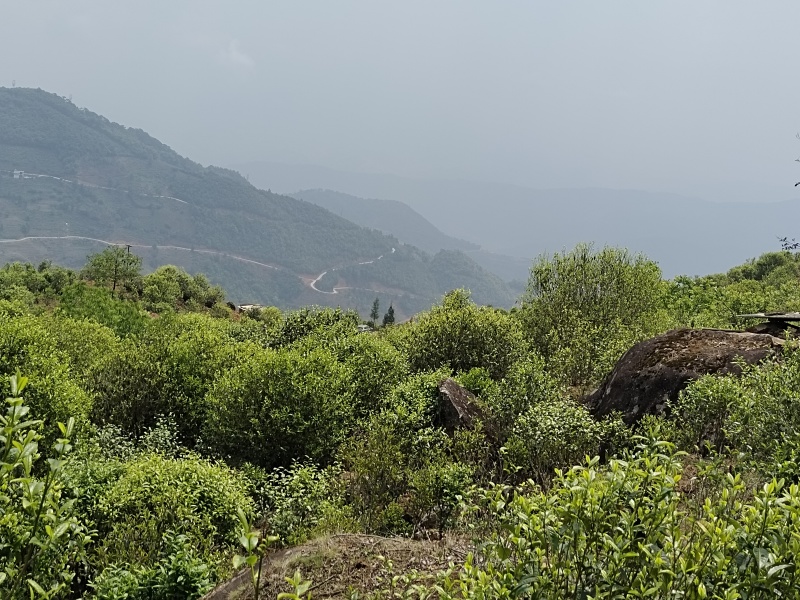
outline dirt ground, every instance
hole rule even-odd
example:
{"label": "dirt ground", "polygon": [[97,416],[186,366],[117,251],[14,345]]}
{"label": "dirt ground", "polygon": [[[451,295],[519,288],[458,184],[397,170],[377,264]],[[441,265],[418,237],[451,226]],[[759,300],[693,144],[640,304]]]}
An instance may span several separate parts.
{"label": "dirt ground", "polygon": [[[430,576],[446,569],[451,562],[457,566],[463,563],[473,546],[468,539],[456,537],[446,537],[442,540],[417,540],[357,534],[338,534],[314,540],[303,545],[270,553],[264,559],[260,599],[275,599],[278,593],[291,591],[291,587],[285,580],[299,570],[304,580],[312,580],[310,591],[314,599],[333,598],[347,599],[356,591],[360,597],[380,589],[387,589],[392,576],[415,572]],[[205,596],[203,600],[252,600],[254,597],[248,571],[242,571],[227,583],[221,585]]]}

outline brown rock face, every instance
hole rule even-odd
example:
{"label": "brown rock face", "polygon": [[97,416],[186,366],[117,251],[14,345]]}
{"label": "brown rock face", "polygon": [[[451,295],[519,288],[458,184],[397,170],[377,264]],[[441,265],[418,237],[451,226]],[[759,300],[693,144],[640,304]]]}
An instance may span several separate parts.
{"label": "brown rock face", "polygon": [[475,395],[450,378],[446,378],[439,385],[440,398],[437,425],[452,433],[455,429],[462,428],[472,429],[478,419],[486,423],[486,416]]}
{"label": "brown rock face", "polygon": [[615,411],[620,411],[626,424],[635,423],[647,414],[663,414],[669,401],[677,399],[679,393],[689,382],[706,374],[740,373],[741,369],[736,363],[741,360],[748,364],[757,363],[773,353],[784,344],[784,340],[767,334],[706,329],[677,329],[637,344],[622,356],[605,382],[584,401],[594,416],[601,417]]}

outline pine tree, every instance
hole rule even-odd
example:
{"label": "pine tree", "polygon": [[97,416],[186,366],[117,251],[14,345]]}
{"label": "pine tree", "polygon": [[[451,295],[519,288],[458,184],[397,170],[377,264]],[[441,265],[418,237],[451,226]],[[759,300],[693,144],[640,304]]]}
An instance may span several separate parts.
{"label": "pine tree", "polygon": [[370,313],[370,319],[369,323],[372,327],[376,327],[379,317],[380,317],[379,312],[379,299],[376,297],[373,303],[371,312]]}
{"label": "pine tree", "polygon": [[395,321],[394,310],[392,305],[390,303],[390,306],[383,318],[383,325],[385,326],[389,325],[393,325]]}

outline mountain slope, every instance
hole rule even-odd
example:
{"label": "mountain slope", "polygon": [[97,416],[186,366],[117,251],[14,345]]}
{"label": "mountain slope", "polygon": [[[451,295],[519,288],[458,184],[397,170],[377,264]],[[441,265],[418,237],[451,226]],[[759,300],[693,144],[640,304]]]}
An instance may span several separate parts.
{"label": "mountain slope", "polygon": [[299,191],[288,195],[292,197],[310,202],[359,225],[378,230],[394,236],[404,243],[410,244],[434,254],[440,250],[452,250],[473,251],[479,249],[479,245],[446,235],[418,213],[402,202],[392,200],[366,199],[330,190],[315,189]]}
{"label": "mountain slope", "polygon": [[[235,301],[268,302],[284,307],[313,303],[365,307],[375,297],[371,286],[330,296],[315,291],[308,285],[322,272],[336,266],[358,266],[401,246],[395,238],[359,226],[313,204],[255,188],[234,171],[200,165],[182,157],[141,130],[126,128],[58,97],[40,90],[0,88],[0,239],[0,258],[29,258],[50,252],[49,258],[70,266],[81,266],[88,251],[99,251],[105,242],[133,244],[150,268],[168,262],[207,273],[229,291]],[[437,299],[409,275],[405,288],[395,290],[397,307],[411,313]],[[506,288],[478,301],[508,304],[511,296]]]}

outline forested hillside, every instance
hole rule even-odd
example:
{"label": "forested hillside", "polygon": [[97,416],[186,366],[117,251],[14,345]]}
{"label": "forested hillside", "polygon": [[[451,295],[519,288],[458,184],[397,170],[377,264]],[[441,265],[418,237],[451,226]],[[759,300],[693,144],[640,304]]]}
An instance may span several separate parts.
{"label": "forested hillside", "polygon": [[[146,268],[155,269],[159,264],[174,263],[208,275],[226,287],[234,301],[268,303],[291,308],[310,303],[352,306],[363,310],[381,290],[359,266],[384,255],[389,262],[392,249],[401,247],[396,239],[356,225],[313,204],[257,189],[235,172],[214,167],[204,167],[185,158],[142,131],[115,124],[56,95],[39,90],[0,88],[0,257],[37,261],[49,259],[74,268],[80,266],[89,252],[101,250],[105,242],[131,244],[144,257]],[[407,315],[433,303],[442,285],[428,285],[430,272],[423,263],[411,265],[402,275],[405,287],[393,285],[392,301]],[[324,271],[346,266],[358,271],[363,290],[343,282],[338,294],[318,293],[308,284]],[[475,270],[473,279],[459,281],[459,286],[481,288],[481,301],[508,306],[514,301],[505,285],[486,284],[485,272]],[[420,280],[409,273],[424,273]]]}
{"label": "forested hillside", "polygon": [[675,598],[789,598],[798,596],[800,480],[800,354],[790,334],[781,351],[750,367],[694,379],[664,413],[626,423],[617,412],[598,418],[582,402],[636,342],[676,327],[743,328],[741,313],[795,309],[800,305],[800,254],[776,251],[717,275],[664,280],[656,263],[622,249],[582,246],[535,260],[520,307],[509,311],[476,304],[464,290],[454,290],[409,322],[362,333],[355,312],[314,306],[286,312],[273,307],[232,312],[222,289],[170,265],[143,276],[139,257],[120,247],[92,255],[80,273],[50,264],[9,264],[0,268],[0,389],[6,399],[0,429],[0,590],[6,598],[198,598],[242,569],[229,597],[259,597],[440,598]]}

